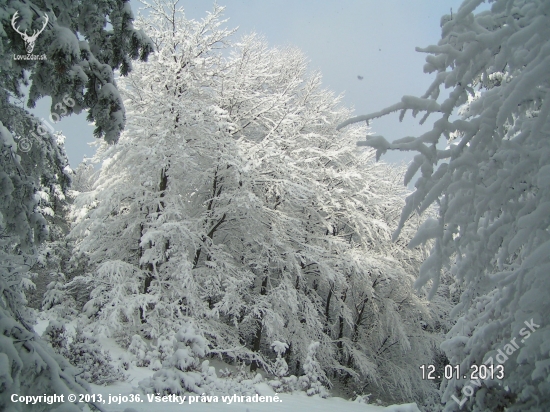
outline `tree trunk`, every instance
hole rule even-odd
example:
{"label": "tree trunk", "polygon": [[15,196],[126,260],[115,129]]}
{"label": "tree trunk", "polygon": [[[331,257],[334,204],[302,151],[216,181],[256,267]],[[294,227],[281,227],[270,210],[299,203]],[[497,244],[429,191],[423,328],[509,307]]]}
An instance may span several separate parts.
{"label": "tree trunk", "polygon": [[[222,185],[220,185],[220,180],[217,173],[218,169],[214,173],[214,177],[212,187],[212,196],[208,204],[207,209],[208,214],[212,211],[214,204],[214,199],[219,196],[222,190]],[[225,220],[227,214],[224,214],[220,220],[212,227],[206,237],[202,239],[204,243],[207,238],[212,239],[214,234],[219,227]],[[193,269],[197,268],[202,251],[202,247],[200,247],[196,250],[193,262]],[[208,224],[208,215],[205,224]]]}
{"label": "tree trunk", "polygon": [[353,342],[357,342],[358,336],[358,330],[363,318],[365,307],[368,300],[368,298],[366,298],[362,301],[361,305],[361,309],[358,312],[356,320],[354,325],[352,339]]}
{"label": "tree trunk", "polygon": [[[358,310],[356,309],[357,311],[357,315],[356,320],[354,324],[352,336],[352,342],[357,342],[358,338],[358,331],[359,327],[361,324],[366,304],[369,298],[365,298],[360,305],[362,307]],[[352,359],[351,355],[348,359],[347,365],[348,367],[352,367]]]}
{"label": "tree trunk", "polygon": [[[161,171],[161,176],[159,186],[160,197],[161,199],[160,203],[157,207],[157,213],[159,213],[165,208],[165,204],[163,200],[168,184],[168,179],[167,168],[163,168]],[[146,267],[147,267],[146,275],[144,280],[143,289],[143,294],[149,294],[149,288],[152,282],[154,269],[152,263],[148,263]],[[140,315],[140,319],[142,324],[146,322],[143,308],[141,306],[139,309]],[[141,239],[143,236],[144,225],[142,222],[140,225],[140,233],[139,242],[141,245]],[[143,255],[143,249],[139,244],[139,260]],[[167,240],[164,246],[165,252],[169,247],[169,241]]]}
{"label": "tree trunk", "polygon": [[330,304],[333,292],[333,285],[328,285],[330,286],[325,306],[325,334],[329,335],[330,311]]}
{"label": "tree trunk", "polygon": [[[339,326],[338,341],[337,346],[342,356],[343,345],[342,341],[344,329],[344,319],[342,315],[340,315],[339,318]],[[342,302],[342,309],[343,311],[343,306],[347,296],[347,289],[343,291]]]}
{"label": "tree trunk", "polygon": [[[253,347],[252,349],[255,353],[259,352],[260,348],[261,341],[262,335],[262,320],[260,317],[257,321],[257,325],[256,332],[253,343]],[[267,286],[268,278],[267,273],[262,282],[260,293],[260,295],[267,295]],[[253,372],[257,370],[259,366],[258,362],[254,360],[251,364],[250,371]]]}
{"label": "tree trunk", "polygon": [[[143,286],[143,294],[147,294],[152,281],[153,264],[147,264],[147,268]],[[143,249],[141,246],[141,239],[143,235],[144,226],[142,222],[140,225],[140,236],[138,240],[139,254],[139,262],[143,255]],[[140,319],[142,324],[146,323],[144,311],[142,307],[139,308]],[[140,267],[142,270],[143,268],[140,262]]]}

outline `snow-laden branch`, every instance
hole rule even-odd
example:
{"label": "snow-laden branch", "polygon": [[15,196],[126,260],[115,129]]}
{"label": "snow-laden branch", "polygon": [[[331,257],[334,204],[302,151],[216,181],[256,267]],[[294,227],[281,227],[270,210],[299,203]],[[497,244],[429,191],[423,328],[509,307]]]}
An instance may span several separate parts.
{"label": "snow-laden branch", "polygon": [[380,111],[365,115],[362,115],[351,118],[341,123],[337,126],[337,130],[339,130],[351,124],[352,124],[364,121],[368,122],[373,119],[381,117],[394,112],[401,111],[401,117],[402,119],[406,110],[411,110],[416,113],[416,112],[425,111],[429,113],[441,111],[440,105],[433,99],[420,98],[412,96],[403,96],[401,102],[388,107]]}

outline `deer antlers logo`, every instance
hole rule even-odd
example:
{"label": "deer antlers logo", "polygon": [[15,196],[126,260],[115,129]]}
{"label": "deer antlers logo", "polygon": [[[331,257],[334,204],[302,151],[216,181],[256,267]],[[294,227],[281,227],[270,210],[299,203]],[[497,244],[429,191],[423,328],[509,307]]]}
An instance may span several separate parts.
{"label": "deer antlers logo", "polygon": [[47,14],[44,14],[45,18],[45,21],[42,28],[38,31],[34,30],[32,35],[30,37],[26,32],[21,32],[16,25],[16,19],[18,15],[18,11],[16,11],[11,20],[12,26],[15,31],[20,34],[25,43],[26,50],[28,54],[32,54],[35,44],[35,42],[39,34],[43,32],[49,20]]}

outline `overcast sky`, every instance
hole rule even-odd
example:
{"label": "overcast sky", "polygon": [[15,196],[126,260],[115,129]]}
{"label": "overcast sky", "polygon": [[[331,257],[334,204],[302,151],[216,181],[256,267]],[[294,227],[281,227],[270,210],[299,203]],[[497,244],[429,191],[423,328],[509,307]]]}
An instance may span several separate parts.
{"label": "overcast sky", "polygon": [[[343,104],[355,108],[356,115],[374,112],[399,101],[402,95],[422,95],[434,76],[423,73],[425,55],[415,51],[415,47],[436,44],[440,37],[440,16],[457,10],[462,0],[239,0],[218,0],[218,4],[226,7],[225,14],[228,28],[240,27],[235,38],[252,31],[262,34],[272,46],[293,45],[299,47],[310,60],[310,67],[322,73],[324,86],[337,94],[344,93]],[[65,119],[55,125],[57,131],[61,131],[67,136],[66,147],[71,166],[75,168],[85,155],[91,157],[96,149],[87,144],[94,141],[92,134],[93,127],[88,125],[83,114]],[[409,135],[416,135],[431,125],[419,126],[418,120],[408,117],[400,124],[396,114],[371,123],[373,133],[384,135],[390,141]],[[180,0],[179,4],[185,8],[187,17],[198,19],[204,17],[207,10],[211,10],[213,2],[201,0]],[[41,117],[46,117],[49,112],[49,99],[42,99],[34,112]],[[397,161],[404,158],[397,153],[384,156],[382,160]],[[141,6],[138,1],[131,0],[135,15]]]}

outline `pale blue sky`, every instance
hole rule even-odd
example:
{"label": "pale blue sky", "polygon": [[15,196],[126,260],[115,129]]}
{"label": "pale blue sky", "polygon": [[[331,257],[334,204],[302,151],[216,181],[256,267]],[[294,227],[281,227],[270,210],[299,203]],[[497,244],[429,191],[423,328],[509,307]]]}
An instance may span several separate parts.
{"label": "pale blue sky", "polygon": [[[310,67],[322,72],[324,85],[338,94],[344,93],[343,104],[356,108],[356,115],[377,111],[400,100],[402,95],[422,95],[434,77],[423,73],[425,55],[414,51],[416,46],[422,47],[437,43],[440,37],[440,19],[442,15],[450,13],[451,6],[455,12],[462,0],[388,0],[384,1],[364,0],[293,0],[218,0],[218,4],[226,7],[224,16],[230,20],[226,23],[229,28],[240,26],[235,38],[252,31],[262,34],[272,46],[291,45],[299,47],[310,60]],[[95,149],[86,143],[94,141],[92,134],[93,127],[88,125],[84,114],[64,119],[54,126],[61,131],[67,136],[66,147],[71,166],[75,168],[85,155],[91,158]],[[431,125],[419,126],[416,120],[408,116],[403,123],[399,123],[397,114],[371,123],[373,133],[385,135],[390,141],[406,135],[416,135]],[[202,18],[212,7],[213,2],[201,0],[180,0],[179,5],[185,8],[187,18]],[[49,101],[42,98],[34,112],[41,117],[47,117]],[[410,160],[397,153],[384,156],[385,161]],[[136,15],[141,3],[132,0],[131,4]]]}

